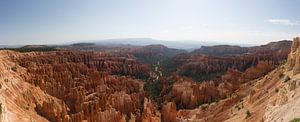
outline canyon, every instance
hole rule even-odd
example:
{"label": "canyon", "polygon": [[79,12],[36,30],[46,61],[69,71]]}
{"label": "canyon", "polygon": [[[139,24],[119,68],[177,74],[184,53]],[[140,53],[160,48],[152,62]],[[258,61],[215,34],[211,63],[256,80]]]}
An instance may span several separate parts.
{"label": "canyon", "polygon": [[300,74],[300,40],[297,36],[291,41],[272,42],[263,46],[243,47],[226,45],[212,46],[206,46],[191,52],[166,47],[162,45],[107,47],[85,44],[55,47],[55,50],[38,50],[44,46],[28,47],[36,50],[25,51],[0,50],[0,83],[1,121],[6,122],[14,121],[61,122],[167,122],[195,122],[238,121],[289,121],[300,117],[300,112],[297,108],[300,103],[299,84]]}

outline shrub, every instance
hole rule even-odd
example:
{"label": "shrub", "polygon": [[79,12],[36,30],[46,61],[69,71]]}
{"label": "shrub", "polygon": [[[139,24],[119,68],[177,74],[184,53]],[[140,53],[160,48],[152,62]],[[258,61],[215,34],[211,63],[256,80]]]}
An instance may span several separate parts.
{"label": "shrub", "polygon": [[300,122],[300,118],[293,118],[295,119],[288,121],[291,122]]}
{"label": "shrub", "polygon": [[17,71],[17,68],[15,66],[10,69],[15,72]]}
{"label": "shrub", "polygon": [[208,104],[202,104],[201,107],[202,110],[207,110],[208,106]]}
{"label": "shrub", "polygon": [[284,79],[284,82],[286,82],[292,79],[288,76],[287,75]]}
{"label": "shrub", "polygon": [[276,87],[275,92],[278,93],[279,91],[278,87],[277,89]]}
{"label": "shrub", "polygon": [[238,110],[240,110],[241,109],[239,105],[237,105],[234,107]]}
{"label": "shrub", "polygon": [[279,74],[279,78],[283,78],[285,76],[282,72]]}
{"label": "shrub", "polygon": [[246,118],[250,117],[251,115],[250,111],[248,109],[246,112]]}
{"label": "shrub", "polygon": [[145,85],[144,86],[144,90],[149,93],[151,99],[155,99],[154,100],[160,97],[161,85],[160,81],[146,81]]}

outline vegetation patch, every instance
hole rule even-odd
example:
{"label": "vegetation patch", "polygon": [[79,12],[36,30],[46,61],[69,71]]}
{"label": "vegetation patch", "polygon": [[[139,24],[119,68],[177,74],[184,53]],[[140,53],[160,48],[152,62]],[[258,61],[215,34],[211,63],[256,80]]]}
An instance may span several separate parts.
{"label": "vegetation patch", "polygon": [[249,118],[251,115],[250,111],[248,109],[246,112],[246,118]]}
{"label": "vegetation patch", "polygon": [[277,89],[276,87],[275,92],[278,93],[279,91],[278,87]]}
{"label": "vegetation patch", "polygon": [[39,46],[35,47],[27,46],[23,46],[25,47],[15,48],[1,48],[0,50],[10,50],[18,52],[44,52],[51,51],[55,51],[58,50],[54,47],[46,46]]}
{"label": "vegetation patch", "polygon": [[238,105],[237,105],[234,107],[238,110],[240,110],[242,108]]}
{"label": "vegetation patch", "polygon": [[300,118],[293,118],[295,119],[288,121],[291,122],[300,122]]}
{"label": "vegetation patch", "polygon": [[12,71],[17,72],[17,67],[15,66],[11,68]]}
{"label": "vegetation patch", "polygon": [[160,97],[161,87],[161,83],[158,81],[146,81],[145,85],[144,86],[144,90],[147,91],[147,92],[149,95],[151,99],[158,101],[160,101],[161,95]]}
{"label": "vegetation patch", "polygon": [[280,71],[279,78],[284,78],[285,75],[281,72]]}
{"label": "vegetation patch", "polygon": [[286,76],[283,81],[284,83],[292,79],[288,76]]}

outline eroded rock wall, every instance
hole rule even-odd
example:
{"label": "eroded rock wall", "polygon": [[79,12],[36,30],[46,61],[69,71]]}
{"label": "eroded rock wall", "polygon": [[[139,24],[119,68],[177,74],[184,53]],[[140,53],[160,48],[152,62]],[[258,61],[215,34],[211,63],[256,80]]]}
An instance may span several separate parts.
{"label": "eroded rock wall", "polygon": [[143,104],[145,96],[143,89],[143,85],[142,81],[136,78],[147,78],[149,74],[149,67],[136,61],[135,59],[127,55],[118,55],[102,53],[74,52],[63,51],[59,52],[43,52],[30,54],[26,54],[14,59],[23,67],[27,68],[28,72],[32,77],[26,80],[28,82],[38,87],[39,87],[47,93],[61,100],[61,106],[57,108],[52,106],[57,103],[50,100],[36,107],[39,114],[51,121],[72,121],[79,122],[85,120],[92,121],[124,121],[127,119],[134,118],[138,121],[142,120],[141,116],[143,109]]}

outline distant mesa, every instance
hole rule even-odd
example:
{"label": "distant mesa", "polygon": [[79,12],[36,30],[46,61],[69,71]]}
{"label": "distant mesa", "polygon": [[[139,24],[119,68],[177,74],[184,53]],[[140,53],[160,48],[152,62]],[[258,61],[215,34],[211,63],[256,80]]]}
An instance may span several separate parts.
{"label": "distant mesa", "polygon": [[95,43],[96,45],[115,46],[120,46],[118,45],[126,46],[124,45],[131,46],[143,46],[156,44],[160,44],[170,48],[175,48],[180,49],[191,50],[199,48],[204,45],[208,46],[215,45],[225,44],[227,43],[213,42],[202,41],[188,40],[178,40],[174,41],[170,40],[160,40],[149,38],[122,38],[118,39],[113,39],[95,40],[91,40],[77,41],[77,43],[82,43],[86,42],[91,43]]}
{"label": "distant mesa", "polygon": [[235,55],[240,54],[247,53],[247,48],[242,47],[238,46],[224,45],[217,45],[215,46],[203,46],[199,49],[195,49],[197,50],[193,51],[193,53],[199,53],[209,55],[221,56],[228,55]]}
{"label": "distant mesa", "polygon": [[76,43],[72,44],[72,46],[93,46],[97,44],[94,43]]}
{"label": "distant mesa", "polygon": [[50,46],[44,45],[26,45],[22,47],[20,48],[48,48]]}
{"label": "distant mesa", "polygon": [[249,47],[243,47],[235,45],[224,45],[206,46],[202,46],[201,48],[197,49],[192,52],[194,54],[202,54],[214,56],[230,56],[246,54],[266,53],[268,53],[271,51],[284,50],[289,49],[292,44],[292,41],[288,40],[284,40],[276,42],[271,42],[265,45]]}
{"label": "distant mesa", "polygon": [[53,51],[57,50],[56,48],[58,47],[56,46],[40,45],[24,45],[26,46],[17,47],[1,48],[1,50],[13,50],[19,52],[25,52],[40,51]]}

